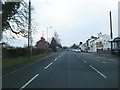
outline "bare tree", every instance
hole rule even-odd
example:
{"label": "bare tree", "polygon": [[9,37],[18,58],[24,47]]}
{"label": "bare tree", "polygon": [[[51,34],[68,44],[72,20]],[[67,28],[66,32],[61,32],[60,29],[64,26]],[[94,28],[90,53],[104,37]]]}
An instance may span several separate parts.
{"label": "bare tree", "polygon": [[24,37],[27,37],[28,33],[27,26],[28,28],[28,23],[27,25],[28,19],[28,4],[26,2],[22,1],[20,2],[2,2],[2,32],[6,31],[8,30],[17,35],[20,35]]}

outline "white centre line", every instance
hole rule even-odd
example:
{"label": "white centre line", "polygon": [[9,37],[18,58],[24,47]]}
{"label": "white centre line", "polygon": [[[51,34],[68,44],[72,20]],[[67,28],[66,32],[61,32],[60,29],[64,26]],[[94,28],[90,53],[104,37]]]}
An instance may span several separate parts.
{"label": "white centre line", "polygon": [[103,61],[102,61],[102,63],[107,63]]}
{"label": "white centre line", "polygon": [[87,63],[85,60],[84,63]]}
{"label": "white centre line", "polygon": [[43,69],[46,69],[51,65],[54,63],[52,62]]}
{"label": "white centre line", "polygon": [[96,69],[91,65],[89,65],[89,66],[102,76],[106,79],[107,79],[107,77]]}
{"label": "white centre line", "polygon": [[78,55],[77,57],[80,59],[80,57]]}
{"label": "white centre line", "polygon": [[24,85],[18,90],[20,90],[24,89],[27,85],[31,83],[35,78],[39,76],[39,74],[36,75],[31,79]]}
{"label": "white centre line", "polygon": [[56,61],[58,59],[56,58],[54,61]]}

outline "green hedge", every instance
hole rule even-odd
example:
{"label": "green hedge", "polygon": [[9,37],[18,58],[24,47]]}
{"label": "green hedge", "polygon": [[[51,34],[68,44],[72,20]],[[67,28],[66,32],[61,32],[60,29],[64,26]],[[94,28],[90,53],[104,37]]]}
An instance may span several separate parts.
{"label": "green hedge", "polygon": [[[19,57],[29,56],[30,54],[30,49],[28,48],[3,48],[2,51],[2,57],[3,59],[8,58],[13,58],[16,57],[14,58]],[[52,50],[50,49],[43,49],[33,48],[32,51],[32,55],[39,55],[39,54],[52,52]]]}

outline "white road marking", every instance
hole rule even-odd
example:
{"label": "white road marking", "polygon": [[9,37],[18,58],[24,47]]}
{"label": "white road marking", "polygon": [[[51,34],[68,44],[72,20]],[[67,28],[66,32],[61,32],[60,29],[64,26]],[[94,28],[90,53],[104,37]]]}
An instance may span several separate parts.
{"label": "white road marking", "polygon": [[24,89],[27,85],[31,83],[35,78],[39,76],[39,74],[36,75],[31,79],[24,85],[18,90],[20,90]]}
{"label": "white road marking", "polygon": [[85,60],[84,63],[87,63]]}
{"label": "white road marking", "polygon": [[54,61],[56,61],[58,59],[56,58]]}
{"label": "white road marking", "polygon": [[101,60],[96,60],[99,61]]}
{"label": "white road marking", "polygon": [[91,65],[88,65],[93,69],[103,77],[106,79],[107,79],[107,77],[96,69]]}
{"label": "white road marking", "polygon": [[52,62],[43,69],[46,69],[51,65],[54,63]]}
{"label": "white road marking", "polygon": [[80,59],[80,57],[78,55],[77,57]]}
{"label": "white road marking", "polygon": [[[107,62],[101,61],[102,63],[106,63]],[[99,61],[101,60],[96,60]]]}
{"label": "white road marking", "polygon": [[102,63],[107,63],[103,61],[102,61]]}

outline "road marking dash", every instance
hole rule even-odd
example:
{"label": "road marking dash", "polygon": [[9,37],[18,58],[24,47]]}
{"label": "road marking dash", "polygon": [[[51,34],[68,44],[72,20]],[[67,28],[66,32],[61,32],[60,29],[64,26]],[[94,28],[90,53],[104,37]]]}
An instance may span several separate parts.
{"label": "road marking dash", "polygon": [[46,69],[51,65],[54,63],[52,62],[43,69]]}
{"label": "road marking dash", "polygon": [[56,61],[58,59],[56,58],[54,61]]}
{"label": "road marking dash", "polygon": [[78,55],[77,57],[80,59],[80,57]]}
{"label": "road marking dash", "polygon": [[106,79],[107,79],[107,77],[99,71],[96,69],[91,65],[88,65],[93,69],[103,77]]}
{"label": "road marking dash", "polygon": [[102,63],[107,63],[103,61],[102,61]]}
{"label": "road marking dash", "polygon": [[85,60],[84,63],[87,63]]}
{"label": "road marking dash", "polygon": [[39,74],[36,75],[31,79],[24,85],[18,90],[20,90],[24,89],[27,85],[31,83],[35,78],[39,76]]}

